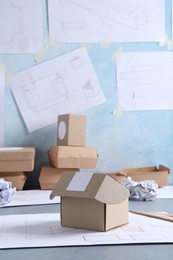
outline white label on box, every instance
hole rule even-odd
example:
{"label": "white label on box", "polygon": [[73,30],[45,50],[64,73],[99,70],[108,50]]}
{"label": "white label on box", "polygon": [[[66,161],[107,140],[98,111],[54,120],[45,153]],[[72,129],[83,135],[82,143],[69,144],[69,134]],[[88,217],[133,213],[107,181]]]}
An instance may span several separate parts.
{"label": "white label on box", "polygon": [[64,121],[61,121],[58,128],[58,132],[59,138],[60,140],[64,139],[64,138],[66,134],[66,125]]}
{"label": "white label on box", "polygon": [[94,173],[92,172],[76,172],[68,186],[66,190],[69,191],[85,191],[85,190],[91,179]]}

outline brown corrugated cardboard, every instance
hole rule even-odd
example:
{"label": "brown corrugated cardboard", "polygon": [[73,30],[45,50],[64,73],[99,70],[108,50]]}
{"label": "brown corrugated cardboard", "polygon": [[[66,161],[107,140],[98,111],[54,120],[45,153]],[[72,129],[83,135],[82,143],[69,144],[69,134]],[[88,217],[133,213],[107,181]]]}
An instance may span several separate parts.
{"label": "brown corrugated cardboard", "polygon": [[84,115],[64,114],[66,115],[60,115],[58,116],[57,131],[57,143],[58,147],[60,145],[82,146],[85,146],[86,142],[86,116]]}
{"label": "brown corrugated cardboard", "polygon": [[94,147],[84,147],[66,146],[52,146],[48,152],[49,160],[51,165],[57,168],[94,168],[96,167],[97,159],[97,155],[96,148]]}
{"label": "brown corrugated cardboard", "polygon": [[50,197],[52,199],[56,196],[61,196],[61,223],[63,226],[94,230],[99,231],[106,231],[122,225],[128,223],[128,203],[129,191],[122,185],[114,179],[109,175],[100,173],[84,172],[76,172],[72,173],[64,172],[58,182],[51,194]]}
{"label": "brown corrugated cardboard", "polygon": [[109,173],[109,175],[115,179],[117,181],[121,183],[123,183],[123,182],[126,178],[126,176],[124,174],[120,173]]}
{"label": "brown corrugated cardboard", "polygon": [[33,147],[16,148],[9,148],[9,149],[5,147],[5,148],[0,150],[0,172],[23,172],[32,171],[34,167],[35,159],[35,148]]}
{"label": "brown corrugated cardboard", "polygon": [[134,181],[138,182],[146,180],[153,180],[157,183],[159,187],[162,187],[168,185],[168,179],[170,171],[171,170],[167,167],[162,165],[159,165],[159,167],[153,166],[137,168],[133,168],[125,169],[121,170],[120,173],[125,175],[126,176],[130,176]]}
{"label": "brown corrugated cardboard", "polygon": [[12,183],[12,187],[16,187],[16,190],[21,191],[19,190],[23,190],[24,185],[26,181],[26,174],[22,172],[7,172],[9,173],[0,172],[0,178],[4,179],[4,180]]}
{"label": "brown corrugated cardboard", "polygon": [[53,190],[56,185],[59,179],[64,171],[74,172],[75,171],[79,171],[79,169],[58,169],[54,167],[50,166],[43,166],[40,173],[39,180],[40,186],[42,190]]}

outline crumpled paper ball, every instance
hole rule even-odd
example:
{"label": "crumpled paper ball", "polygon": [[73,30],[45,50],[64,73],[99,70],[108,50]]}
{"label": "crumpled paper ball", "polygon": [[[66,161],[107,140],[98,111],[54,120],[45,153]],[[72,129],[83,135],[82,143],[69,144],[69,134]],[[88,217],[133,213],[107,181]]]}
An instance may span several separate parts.
{"label": "crumpled paper ball", "polygon": [[16,193],[16,188],[14,188],[16,187],[12,188],[12,183],[10,182],[5,181],[4,179],[0,179],[0,206],[6,205],[8,203],[12,200]]}
{"label": "crumpled paper ball", "polygon": [[134,199],[148,201],[152,200],[157,197],[158,184],[153,180],[145,180],[140,182],[136,182],[131,179],[131,177],[127,177],[123,182],[122,184],[129,190],[130,194],[129,199]]}

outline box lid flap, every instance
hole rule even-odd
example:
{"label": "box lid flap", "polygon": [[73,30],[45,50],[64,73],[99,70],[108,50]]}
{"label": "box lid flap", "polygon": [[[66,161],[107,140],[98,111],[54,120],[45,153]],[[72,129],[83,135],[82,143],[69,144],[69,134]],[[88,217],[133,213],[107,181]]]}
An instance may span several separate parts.
{"label": "box lid flap", "polygon": [[56,155],[59,158],[67,158],[71,157],[80,158],[97,158],[97,152],[95,147],[89,147],[83,146],[85,147],[71,146],[53,146],[49,149],[48,153],[52,153]]}
{"label": "box lid flap", "polygon": [[103,203],[112,204],[119,203],[127,199],[129,195],[129,191],[123,186],[113,178],[107,174],[100,173],[86,172],[75,172],[71,173],[67,172],[64,172],[61,177],[51,194],[49,199],[53,199],[55,196],[76,197],[94,199],[95,199]]}
{"label": "box lid flap", "polygon": [[10,160],[29,160],[34,158],[36,152],[34,147],[4,147],[0,148],[0,160],[5,160],[3,161]]}

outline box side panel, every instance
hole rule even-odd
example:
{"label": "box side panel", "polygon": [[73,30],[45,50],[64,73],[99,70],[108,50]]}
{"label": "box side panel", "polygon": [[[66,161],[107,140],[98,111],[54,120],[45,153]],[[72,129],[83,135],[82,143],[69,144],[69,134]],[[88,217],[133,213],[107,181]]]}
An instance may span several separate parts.
{"label": "box side panel", "polygon": [[160,187],[168,185],[168,183],[169,173],[165,171],[163,172],[159,172],[160,171],[156,172],[149,172],[144,173],[144,172],[139,174],[135,173],[132,173],[127,176],[130,176],[132,179],[133,180],[137,182],[140,182],[146,180],[154,180],[158,185]]}
{"label": "box side panel", "polygon": [[107,230],[112,229],[114,228],[128,223],[128,199],[118,204],[107,204],[106,207],[106,220],[105,229]]}
{"label": "box side panel", "polygon": [[21,172],[22,173],[8,173],[10,174],[4,173],[0,174],[0,178],[3,178],[5,181],[10,182],[12,183],[12,187],[16,187],[16,190],[21,191],[19,190],[23,190],[24,185],[26,181],[26,174]]}
{"label": "box side panel", "polygon": [[73,127],[74,128],[70,128],[69,131],[68,145],[81,146],[85,146],[86,144],[86,117],[84,116],[79,115],[77,116],[71,115],[70,118],[69,122],[70,126],[72,123]]}
{"label": "box side panel", "polygon": [[23,171],[21,172],[33,171],[34,167],[34,161],[32,160],[23,160],[19,161],[21,160],[14,161],[8,160],[10,161],[0,161],[0,172],[12,172],[17,171],[15,172]]}
{"label": "box side panel", "polygon": [[55,186],[59,180],[63,172],[68,170],[68,172],[80,171],[78,170],[80,169],[58,169],[50,166],[44,166],[46,167],[42,167],[42,169],[40,173],[39,180],[40,185],[41,189],[48,189],[52,190],[56,187]]}
{"label": "box side panel", "polygon": [[62,197],[61,214],[61,222],[63,226],[70,227],[100,231],[104,231],[104,204],[101,203],[95,200],[90,199],[74,198]]}

